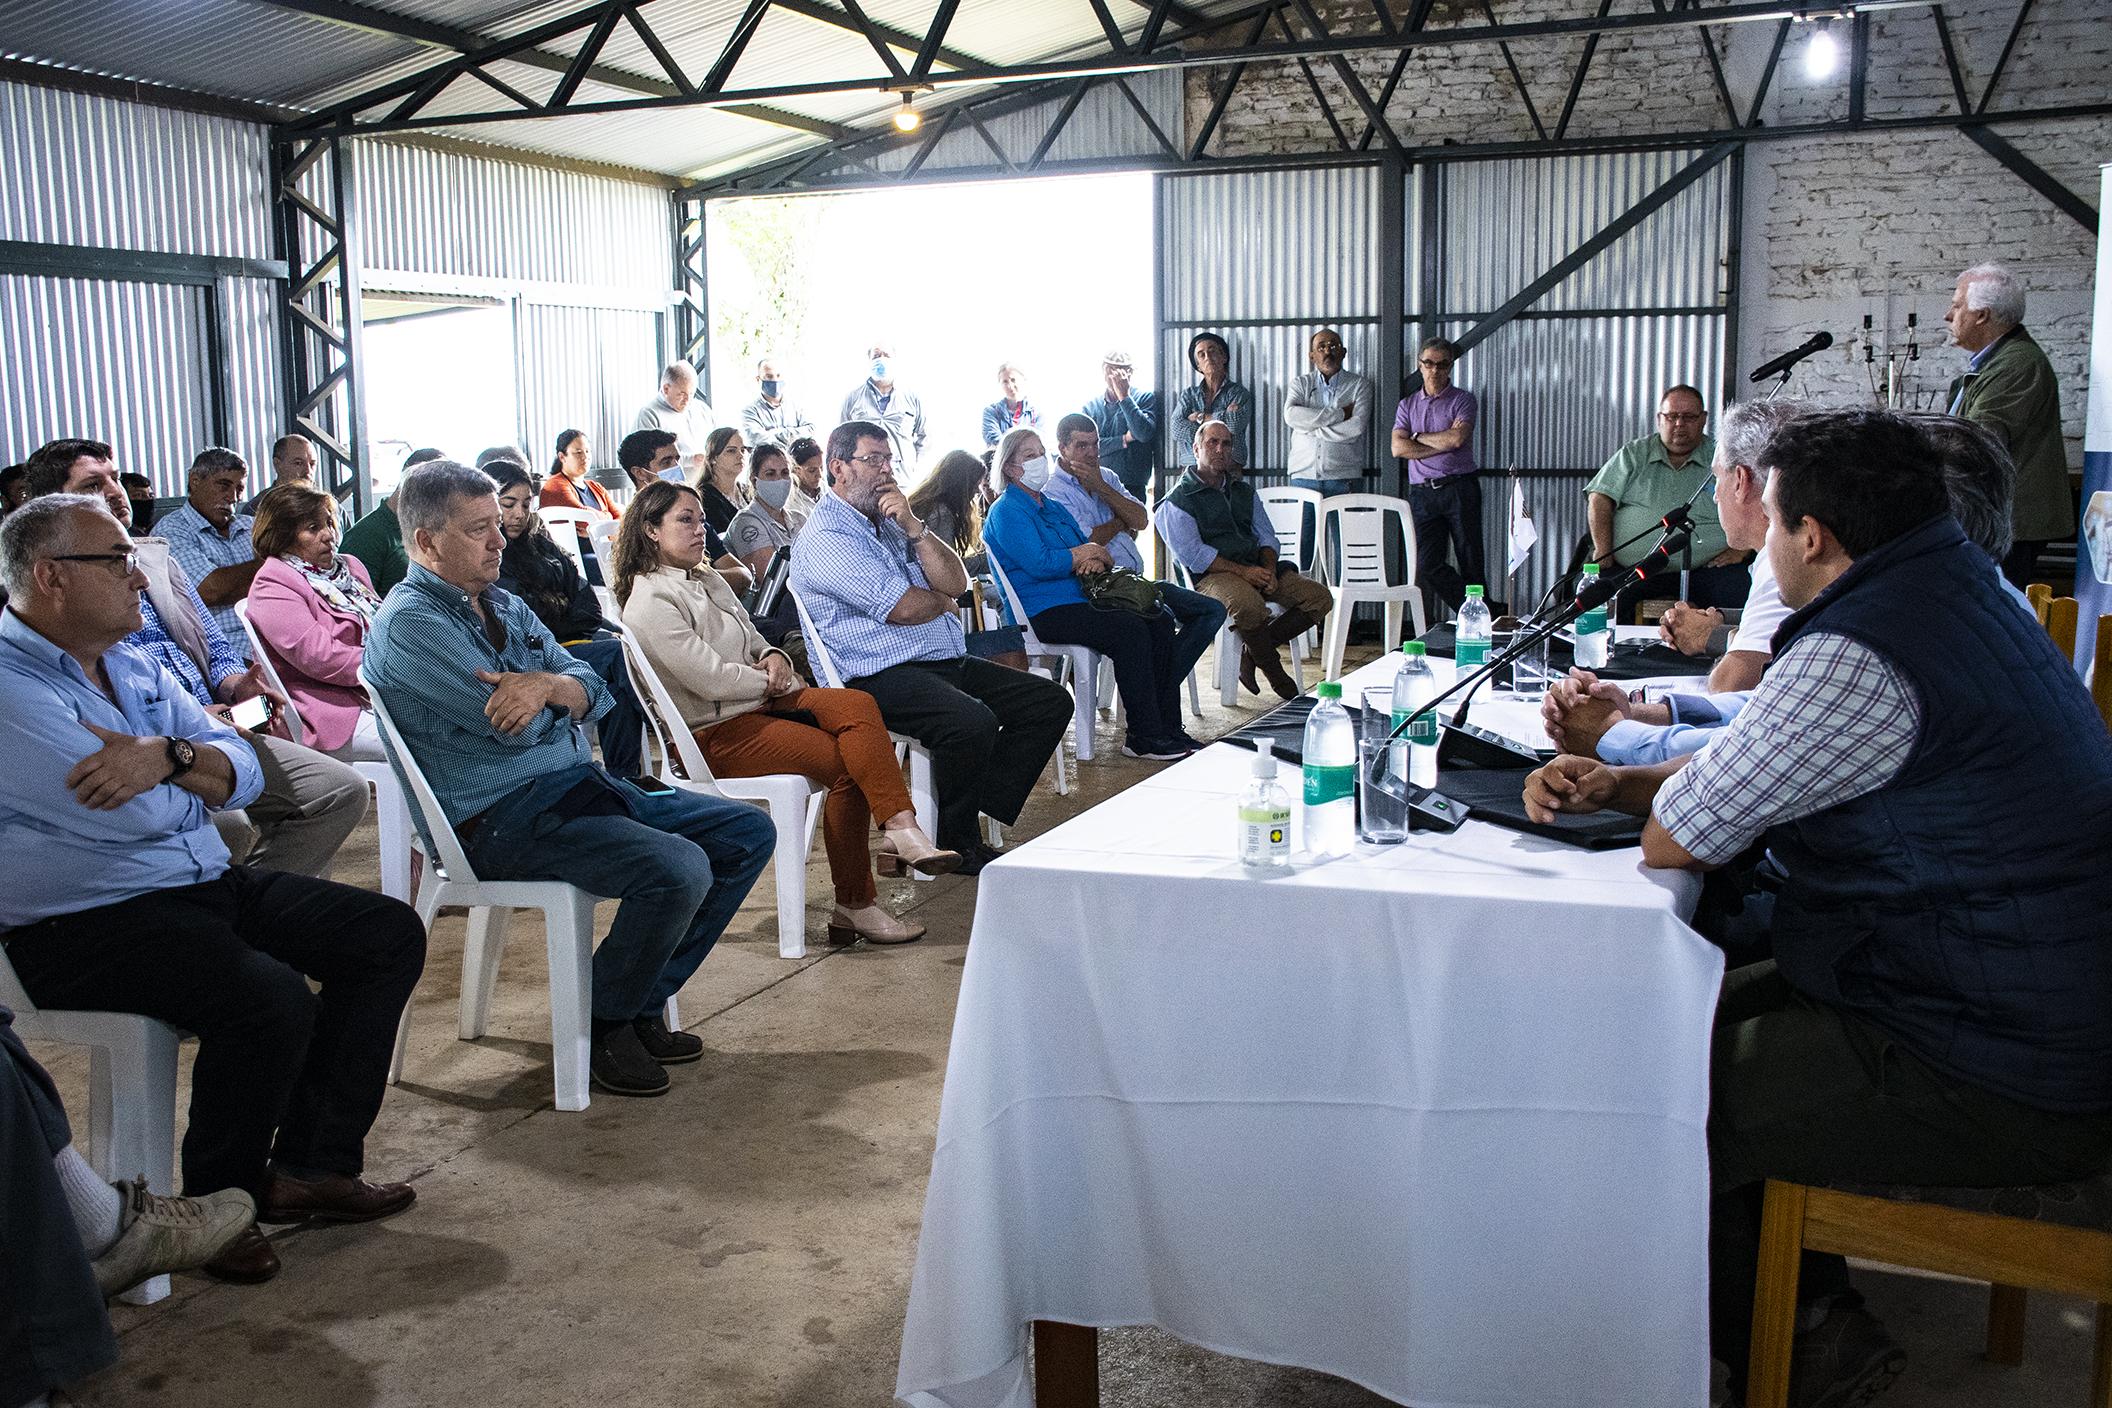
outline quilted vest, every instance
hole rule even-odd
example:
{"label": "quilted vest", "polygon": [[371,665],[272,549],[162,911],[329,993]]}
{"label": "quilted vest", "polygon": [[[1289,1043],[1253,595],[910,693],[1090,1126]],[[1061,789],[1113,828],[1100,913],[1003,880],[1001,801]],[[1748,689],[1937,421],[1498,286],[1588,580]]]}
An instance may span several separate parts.
{"label": "quilted vest", "polygon": [[1182,476],[1165,500],[1186,512],[1196,521],[1202,541],[1218,554],[1243,566],[1259,566],[1263,544],[1254,536],[1253,523],[1256,499],[1254,487],[1244,479],[1229,479],[1221,490],[1208,487],[1192,471]]}

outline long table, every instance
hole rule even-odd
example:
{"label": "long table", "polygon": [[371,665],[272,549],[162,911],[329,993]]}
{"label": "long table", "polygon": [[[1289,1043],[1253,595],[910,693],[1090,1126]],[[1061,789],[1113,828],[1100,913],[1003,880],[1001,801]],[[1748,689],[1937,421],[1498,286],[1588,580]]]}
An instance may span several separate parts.
{"label": "long table", "polygon": [[[1252,754],[1218,744],[1072,819],[985,869],[957,1011],[896,1392],[916,1408],[1022,1408],[1032,1401],[1026,1346],[1034,1324],[1043,1404],[1093,1402],[1091,1328],[1145,1323],[1230,1355],[1329,1371],[1403,1404],[1695,1406],[1708,1397],[1705,1132],[1709,1032],[1722,958],[1683,923],[1699,891],[1694,877],[1642,868],[1638,851],[1585,852],[1481,823],[1259,878],[1234,859],[1234,810]],[[1347,682],[1381,684],[1385,661]]]}

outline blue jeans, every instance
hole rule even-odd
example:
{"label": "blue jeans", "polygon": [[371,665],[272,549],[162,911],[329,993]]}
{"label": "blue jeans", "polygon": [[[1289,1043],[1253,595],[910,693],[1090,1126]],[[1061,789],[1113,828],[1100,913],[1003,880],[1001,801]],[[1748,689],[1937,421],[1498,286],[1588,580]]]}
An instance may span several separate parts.
{"label": "blue jeans", "polygon": [[608,636],[566,645],[567,652],[589,665],[607,686],[614,703],[597,724],[604,764],[610,773],[619,777],[636,776],[640,773],[643,719],[636,694],[628,677],[627,665],[619,638]]}
{"label": "blue jeans", "polygon": [[[1172,668],[1177,682],[1187,679],[1228,618],[1223,604],[1202,593],[1177,586],[1170,582],[1160,582],[1161,602],[1172,613],[1177,627],[1173,650]],[[1177,712],[1172,722],[1178,728],[1180,720]]]}
{"label": "blue jeans", "polygon": [[620,902],[614,922],[592,959],[592,1014],[596,1020],[625,1021],[656,1013],[698,969],[772,856],[776,832],[764,809],[745,803],[678,790],[669,796],[651,796],[594,768],[572,769],[584,784],[598,777],[607,789],[595,811],[567,817],[550,805],[550,788],[525,787],[486,810],[468,844],[469,858],[482,879],[558,880]]}

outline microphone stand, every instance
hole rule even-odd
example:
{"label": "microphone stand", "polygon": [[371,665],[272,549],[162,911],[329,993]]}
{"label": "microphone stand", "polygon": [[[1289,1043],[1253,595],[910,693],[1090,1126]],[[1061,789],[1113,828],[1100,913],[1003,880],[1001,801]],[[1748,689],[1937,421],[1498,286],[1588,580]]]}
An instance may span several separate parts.
{"label": "microphone stand", "polygon": [[[1675,526],[1669,526],[1651,552],[1629,570],[1600,582],[1594,589],[1582,592],[1552,615],[1518,631],[1508,645],[1473,672],[1415,709],[1393,727],[1386,741],[1397,741],[1409,728],[1454,695],[1465,691],[1448,727],[1462,730],[1474,691],[1498,671],[1587,612],[1612,601],[1622,590],[1660,570],[1689,545],[1693,527],[1683,519]],[[1373,786],[1408,803],[1410,830],[1455,829],[1467,814],[1465,806],[1433,789],[1419,789],[1390,775],[1383,755],[1374,765],[1369,779]]]}

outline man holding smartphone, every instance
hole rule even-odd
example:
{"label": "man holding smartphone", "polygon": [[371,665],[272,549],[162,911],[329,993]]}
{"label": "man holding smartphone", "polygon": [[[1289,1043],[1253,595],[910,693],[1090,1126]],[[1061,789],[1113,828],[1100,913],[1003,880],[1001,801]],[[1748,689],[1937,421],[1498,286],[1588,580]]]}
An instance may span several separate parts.
{"label": "man holding smartphone", "polygon": [[[263,722],[249,723],[260,705],[283,704],[264,685],[260,669],[237,654],[163,539],[137,536],[133,541],[147,585],[139,603],[143,625],[125,641],[161,664],[216,721],[233,724],[255,752],[264,775],[262,792],[245,807],[215,810],[210,818],[236,864],[320,878],[368,810],[368,785],[350,765],[265,731]],[[60,492],[98,496],[121,523],[129,521],[131,506],[108,444],[90,439],[49,441],[30,456],[27,480],[32,498]],[[239,718],[231,711],[248,706]]]}

